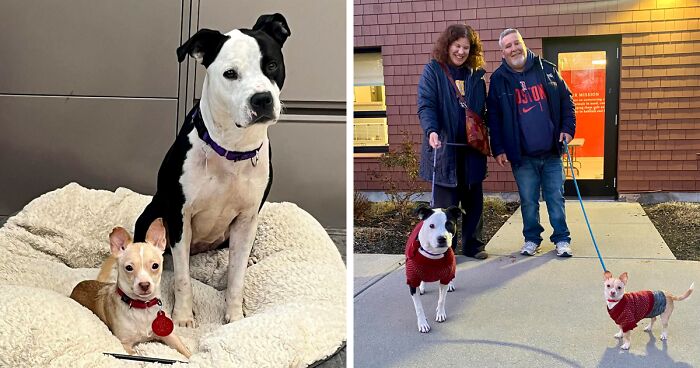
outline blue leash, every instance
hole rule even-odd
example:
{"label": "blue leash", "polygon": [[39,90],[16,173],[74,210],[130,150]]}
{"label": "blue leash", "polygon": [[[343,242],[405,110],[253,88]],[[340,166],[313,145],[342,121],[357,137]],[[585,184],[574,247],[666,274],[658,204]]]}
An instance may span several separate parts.
{"label": "blue leash", "polygon": [[599,259],[601,264],[604,271],[607,271],[607,269],[602,258],[594,236],[585,210],[580,192],[574,172],[574,169],[571,157],[569,151],[568,143],[564,140],[568,162],[571,170],[571,174],[573,179],[576,190],[580,204],[587,226],[597,253]]}

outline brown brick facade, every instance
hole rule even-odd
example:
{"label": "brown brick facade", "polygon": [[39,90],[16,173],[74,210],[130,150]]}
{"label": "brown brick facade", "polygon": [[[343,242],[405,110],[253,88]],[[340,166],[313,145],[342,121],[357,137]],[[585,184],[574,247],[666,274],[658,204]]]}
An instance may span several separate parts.
{"label": "brown brick facade", "polygon": [[[415,143],[416,153],[420,147],[421,131],[416,110],[417,84],[424,64],[429,60],[433,42],[444,28],[451,23],[465,22],[478,30],[484,46],[487,76],[501,63],[497,37],[504,28],[513,27],[519,29],[528,47],[538,54],[542,54],[542,37],[555,37],[618,34],[622,35],[617,189],[619,193],[654,191],[700,192],[700,28],[700,0],[579,1],[527,0],[466,0],[404,1],[354,0],[354,47],[381,47],[383,57],[390,147],[394,149],[400,144],[406,131]],[[501,169],[492,158],[488,160],[489,177],[485,183],[485,192],[517,191],[509,168]],[[382,190],[381,185],[370,178],[366,170],[379,170],[376,158],[355,158],[355,190]],[[401,172],[391,172],[392,177],[405,181]]]}

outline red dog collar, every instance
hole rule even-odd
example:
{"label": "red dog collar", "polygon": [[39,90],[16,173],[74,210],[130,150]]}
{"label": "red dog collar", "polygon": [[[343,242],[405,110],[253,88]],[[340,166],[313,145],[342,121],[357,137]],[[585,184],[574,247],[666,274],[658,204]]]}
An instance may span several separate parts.
{"label": "red dog collar", "polygon": [[613,300],[609,299],[606,301],[611,302],[618,302],[621,300]]}
{"label": "red dog collar", "polygon": [[120,295],[122,301],[129,305],[130,308],[146,309],[155,305],[160,305],[161,303],[160,299],[156,298],[151,299],[147,302],[136,300],[131,298],[127,295],[118,287],[117,287],[116,291],[118,295]]}

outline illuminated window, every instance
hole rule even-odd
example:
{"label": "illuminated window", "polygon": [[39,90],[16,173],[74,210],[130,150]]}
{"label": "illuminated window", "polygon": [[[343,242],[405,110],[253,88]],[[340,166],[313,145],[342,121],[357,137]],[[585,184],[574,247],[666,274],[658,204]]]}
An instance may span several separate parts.
{"label": "illuminated window", "polygon": [[355,153],[380,153],[388,151],[388,133],[386,113],[386,103],[384,87],[383,68],[381,54],[377,49],[356,49],[354,56],[354,130],[353,141]]}

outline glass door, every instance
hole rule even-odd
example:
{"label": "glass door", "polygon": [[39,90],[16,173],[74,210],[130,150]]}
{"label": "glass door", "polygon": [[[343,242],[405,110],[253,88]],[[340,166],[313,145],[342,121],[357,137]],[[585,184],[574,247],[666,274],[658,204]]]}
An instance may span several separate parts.
{"label": "glass door", "polygon": [[575,175],[583,196],[616,196],[617,132],[619,89],[619,53],[620,37],[613,36],[552,38],[543,40],[544,58],[556,63],[561,74],[572,92],[576,108],[576,134],[569,147],[573,164],[572,169],[563,155],[566,176],[565,189],[565,196],[576,196],[572,175]]}

